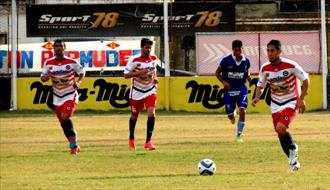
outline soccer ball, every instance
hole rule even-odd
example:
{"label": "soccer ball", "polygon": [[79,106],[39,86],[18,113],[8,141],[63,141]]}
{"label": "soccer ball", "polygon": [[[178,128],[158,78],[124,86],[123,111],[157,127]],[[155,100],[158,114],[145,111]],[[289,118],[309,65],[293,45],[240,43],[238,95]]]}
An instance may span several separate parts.
{"label": "soccer ball", "polygon": [[202,175],[212,175],[214,174],[216,170],[216,166],[214,162],[212,160],[208,159],[205,159],[201,160],[198,164],[198,170],[201,176]]}

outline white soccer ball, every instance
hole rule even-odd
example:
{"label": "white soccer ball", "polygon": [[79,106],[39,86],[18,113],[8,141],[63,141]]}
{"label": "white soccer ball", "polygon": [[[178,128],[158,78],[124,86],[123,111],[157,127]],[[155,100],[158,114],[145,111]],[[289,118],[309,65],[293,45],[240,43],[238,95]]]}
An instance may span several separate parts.
{"label": "white soccer ball", "polygon": [[216,166],[214,162],[210,159],[205,159],[201,160],[198,164],[198,170],[201,176],[202,175],[213,175],[216,171]]}

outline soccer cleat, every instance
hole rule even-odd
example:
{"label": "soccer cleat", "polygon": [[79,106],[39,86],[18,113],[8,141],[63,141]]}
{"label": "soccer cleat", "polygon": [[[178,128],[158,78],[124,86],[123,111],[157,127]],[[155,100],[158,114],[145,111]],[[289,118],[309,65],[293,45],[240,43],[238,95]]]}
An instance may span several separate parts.
{"label": "soccer cleat", "polygon": [[292,173],[293,173],[299,170],[300,166],[300,164],[298,160],[293,164],[290,164],[289,167],[289,172]]}
{"label": "soccer cleat", "polygon": [[149,141],[145,143],[144,148],[147,150],[151,150],[149,151],[156,150],[156,148],[151,141]]}
{"label": "soccer cleat", "polygon": [[131,151],[135,151],[136,149],[135,143],[134,139],[129,139],[129,148]]}
{"label": "soccer cleat", "polygon": [[71,148],[71,155],[77,155],[78,152],[80,152],[80,147],[78,144],[75,148]]}
{"label": "soccer cleat", "polygon": [[236,143],[239,144],[243,143],[244,142],[241,136],[237,136],[239,137],[236,137]]}
{"label": "soccer cleat", "polygon": [[295,144],[295,149],[289,149],[289,160],[288,158],[289,166],[289,172],[293,172],[297,171],[300,167],[300,164],[298,160],[298,146],[299,145]]}
{"label": "soccer cleat", "polygon": [[288,161],[289,165],[292,165],[298,161],[298,146],[299,145],[295,144],[295,149],[289,149],[289,156]]}

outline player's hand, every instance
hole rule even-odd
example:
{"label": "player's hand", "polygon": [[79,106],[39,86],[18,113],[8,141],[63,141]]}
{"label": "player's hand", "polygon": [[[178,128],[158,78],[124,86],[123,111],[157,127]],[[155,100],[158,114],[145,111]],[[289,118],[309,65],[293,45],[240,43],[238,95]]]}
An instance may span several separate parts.
{"label": "player's hand", "polygon": [[223,84],[225,90],[229,90],[231,87],[229,83],[228,85],[228,83],[224,81]]}
{"label": "player's hand", "polygon": [[251,80],[251,76],[248,76],[247,79],[248,82],[251,82],[252,78]]}
{"label": "player's hand", "polygon": [[252,105],[254,108],[259,101],[259,97],[255,97],[252,101]]}
{"label": "player's hand", "polygon": [[50,78],[49,75],[43,75],[41,78],[41,79],[43,82],[47,82]]}
{"label": "player's hand", "polygon": [[73,87],[76,89],[78,89],[80,87],[81,81],[74,81]]}
{"label": "player's hand", "polygon": [[149,70],[150,69],[145,69],[147,68],[143,69],[139,71],[138,72],[139,76],[142,76],[148,74]]}
{"label": "player's hand", "polygon": [[298,102],[298,106],[297,104],[299,112],[300,113],[304,113],[306,109],[305,101],[302,99],[301,98]]}
{"label": "player's hand", "polygon": [[159,82],[158,78],[154,78],[153,82],[154,84],[158,84]]}

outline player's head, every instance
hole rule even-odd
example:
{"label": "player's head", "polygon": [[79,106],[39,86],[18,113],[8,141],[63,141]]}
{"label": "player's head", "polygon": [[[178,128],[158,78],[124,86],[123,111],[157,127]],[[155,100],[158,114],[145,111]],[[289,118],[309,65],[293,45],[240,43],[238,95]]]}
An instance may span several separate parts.
{"label": "player's head", "polygon": [[242,41],[238,40],[234,40],[232,43],[232,45],[233,55],[238,58],[242,57]]}
{"label": "player's head", "polygon": [[142,38],[141,41],[141,52],[142,56],[147,57],[150,55],[151,50],[153,43],[154,42],[147,38]]}
{"label": "player's head", "polygon": [[278,40],[271,40],[267,45],[267,54],[270,62],[274,62],[278,60],[279,60],[281,52],[282,52],[281,49],[281,42]]}
{"label": "player's head", "polygon": [[64,41],[60,39],[56,39],[54,42],[54,53],[56,57],[62,58],[64,55],[64,53],[66,46]]}

